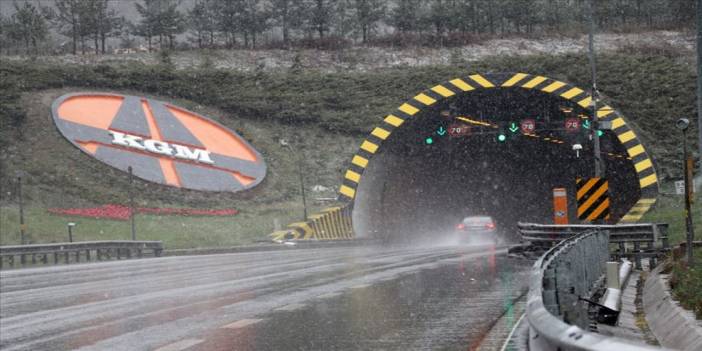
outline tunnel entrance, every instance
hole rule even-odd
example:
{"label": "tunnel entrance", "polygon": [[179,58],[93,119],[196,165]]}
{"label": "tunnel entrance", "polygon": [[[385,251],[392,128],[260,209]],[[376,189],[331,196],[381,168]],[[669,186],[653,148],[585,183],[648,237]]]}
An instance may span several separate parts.
{"label": "tunnel entrance", "polygon": [[[553,223],[553,188],[565,188],[568,194],[570,223],[578,223],[575,196],[575,179],[594,176],[594,159],[588,98],[583,91],[561,82],[522,74],[472,76],[437,86],[420,94],[385,119],[384,124],[374,130],[354,157],[341,190],[342,197],[352,201],[354,231],[358,237],[373,237],[391,240],[411,240],[446,234],[467,215],[491,215],[506,233],[512,232],[518,221]],[[634,133],[625,125],[621,116],[608,105],[598,111],[599,120],[612,122],[612,129],[601,131],[601,153],[610,190],[610,207],[609,222],[617,222],[624,218],[640,216],[642,197],[649,208],[657,190],[654,170],[650,161],[635,137],[628,139]],[[521,76],[520,84],[508,84]],[[576,152],[572,147],[577,144],[583,147]]]}

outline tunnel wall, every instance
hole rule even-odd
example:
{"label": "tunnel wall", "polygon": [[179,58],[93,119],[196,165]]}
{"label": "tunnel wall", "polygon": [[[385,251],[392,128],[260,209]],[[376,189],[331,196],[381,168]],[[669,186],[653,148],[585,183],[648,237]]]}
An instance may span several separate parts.
{"label": "tunnel wall", "polygon": [[[421,92],[408,101],[399,106],[397,110],[386,116],[380,124],[373,129],[352,158],[339,191],[339,201],[351,203],[354,208],[353,218],[354,228],[359,235],[383,235],[372,231],[375,223],[363,218],[373,203],[381,200],[382,196],[381,184],[392,179],[383,169],[393,162],[397,162],[392,153],[382,152],[383,144],[408,121],[439,101],[453,99],[459,96],[482,90],[500,87],[510,89],[525,89],[550,94],[554,97],[576,103],[584,108],[589,108],[592,98],[584,90],[561,81],[541,76],[522,73],[475,75],[454,79]],[[621,210],[617,221],[628,222],[636,222],[655,203],[658,190],[658,182],[653,163],[645,149],[624,117],[604,101],[600,100],[597,115],[600,121],[611,122],[612,131],[628,156],[629,161],[635,170],[638,180],[639,196],[630,208]],[[365,181],[366,169],[375,170],[370,173],[373,181]],[[385,180],[376,179],[384,176]]]}

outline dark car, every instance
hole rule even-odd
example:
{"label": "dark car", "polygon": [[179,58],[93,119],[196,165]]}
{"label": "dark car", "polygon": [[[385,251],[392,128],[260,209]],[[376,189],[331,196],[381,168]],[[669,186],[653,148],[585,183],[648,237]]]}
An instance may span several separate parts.
{"label": "dark car", "polygon": [[460,242],[469,243],[490,243],[497,244],[498,240],[498,233],[495,222],[491,216],[470,216],[464,218],[455,228]]}

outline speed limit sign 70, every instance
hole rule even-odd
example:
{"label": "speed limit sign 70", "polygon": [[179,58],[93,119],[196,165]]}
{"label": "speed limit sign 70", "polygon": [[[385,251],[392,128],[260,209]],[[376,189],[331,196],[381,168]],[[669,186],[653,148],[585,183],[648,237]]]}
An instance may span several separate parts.
{"label": "speed limit sign 70", "polygon": [[525,119],[521,121],[520,126],[521,132],[524,134],[530,134],[534,133],[535,129],[535,120],[531,119]]}
{"label": "speed limit sign 70", "polygon": [[580,120],[577,118],[568,118],[565,120],[565,124],[564,126],[567,132],[577,132],[580,128]]}
{"label": "speed limit sign 70", "polygon": [[469,125],[462,123],[455,123],[450,125],[448,129],[448,133],[450,137],[462,137],[468,135],[469,135],[471,130]]}

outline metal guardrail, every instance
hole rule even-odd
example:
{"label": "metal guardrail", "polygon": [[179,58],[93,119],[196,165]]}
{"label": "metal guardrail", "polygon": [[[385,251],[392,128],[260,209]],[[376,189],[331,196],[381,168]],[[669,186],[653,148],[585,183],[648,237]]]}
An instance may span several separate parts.
{"label": "metal guardrail", "polygon": [[554,243],[588,230],[607,230],[610,234],[610,243],[617,244],[618,248],[613,254],[613,259],[625,257],[633,261],[637,269],[642,270],[642,259],[647,257],[650,261],[650,267],[656,267],[656,261],[662,253],[667,252],[670,248],[667,234],[668,223],[617,224],[613,225],[597,225],[585,224],[563,225],[525,223],[521,222],[517,225],[523,240],[528,241],[533,244],[550,246]]}
{"label": "metal guardrail", "polygon": [[[23,266],[32,266],[41,264],[78,263],[83,261],[88,262],[94,259],[100,261],[114,259],[120,259],[141,258],[147,256],[160,257],[163,250],[163,245],[161,241],[91,241],[87,242],[61,243],[6,246],[0,246],[0,270],[6,266],[13,267],[17,264]],[[53,256],[51,261],[50,256]]]}
{"label": "metal guardrail", "polygon": [[591,230],[581,234],[567,238],[553,247],[537,260],[532,269],[530,286],[527,303],[526,316],[529,326],[529,349],[533,351],[558,350],[567,351],[571,350],[586,351],[610,351],[663,350],[660,348],[636,343],[632,341],[602,335],[587,331],[587,310],[578,299],[585,296],[602,276],[604,265],[609,257],[608,245],[609,233],[601,230]]}

